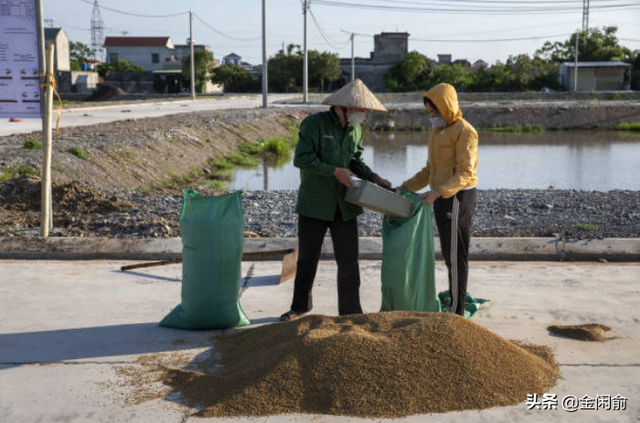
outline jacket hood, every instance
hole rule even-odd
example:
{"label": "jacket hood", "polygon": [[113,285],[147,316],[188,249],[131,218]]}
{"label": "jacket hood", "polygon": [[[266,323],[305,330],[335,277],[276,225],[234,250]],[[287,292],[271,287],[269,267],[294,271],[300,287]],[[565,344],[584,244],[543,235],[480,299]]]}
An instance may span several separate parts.
{"label": "jacket hood", "polygon": [[459,108],[457,94],[454,87],[445,83],[441,83],[428,90],[423,96],[431,101],[432,101],[448,125],[449,125],[456,121],[462,117],[462,113]]}

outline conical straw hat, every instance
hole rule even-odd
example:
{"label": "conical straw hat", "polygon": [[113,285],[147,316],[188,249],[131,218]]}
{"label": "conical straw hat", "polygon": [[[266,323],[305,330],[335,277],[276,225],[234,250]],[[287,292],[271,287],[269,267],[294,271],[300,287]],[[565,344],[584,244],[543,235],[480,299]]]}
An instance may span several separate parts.
{"label": "conical straw hat", "polygon": [[337,106],[358,108],[386,112],[387,110],[382,104],[360,79],[355,79],[325,99],[322,104]]}

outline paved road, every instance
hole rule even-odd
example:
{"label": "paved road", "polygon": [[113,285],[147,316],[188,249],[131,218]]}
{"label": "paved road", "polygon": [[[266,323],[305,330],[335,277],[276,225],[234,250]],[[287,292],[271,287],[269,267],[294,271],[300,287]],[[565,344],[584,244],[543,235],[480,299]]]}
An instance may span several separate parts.
{"label": "paved road", "polygon": [[[161,328],[156,324],[180,301],[181,265],[173,265],[124,273],[117,270],[125,262],[103,261],[8,261],[0,263],[0,422],[108,422],[201,423],[228,421],[224,419],[203,419],[191,416],[196,410],[181,404],[179,396],[162,397],[137,404],[127,402],[133,389],[117,371],[122,365],[143,369],[137,358],[165,360],[172,366],[181,366],[210,357],[214,350],[210,339],[217,331],[184,331]],[[519,262],[472,262],[470,289],[474,295],[491,299],[472,320],[505,338],[550,346],[554,351],[563,376],[549,392],[561,398],[619,394],[627,398],[626,411],[580,410],[573,413],[562,410],[528,410],[524,401],[516,406],[407,417],[405,423],[457,423],[465,421],[500,423],[595,422],[637,423],[640,410],[640,319],[639,264]],[[280,262],[244,262],[242,268],[246,287],[240,299],[243,308],[254,324],[274,322],[290,305],[293,283],[279,284]],[[604,343],[576,341],[549,335],[545,327],[551,324],[577,324],[597,321],[612,327],[615,339]],[[314,313],[336,315],[336,267],[334,261],[321,261],[314,289]],[[381,262],[363,260],[361,296],[365,312],[377,312],[381,302],[380,280]],[[290,415],[230,420],[236,423],[304,423],[392,422],[388,419],[357,419],[334,416]],[[447,268],[439,261],[436,267],[437,289],[444,289]]]}
{"label": "paved road", "polygon": [[[255,108],[262,106],[262,95],[257,95],[216,98],[193,101],[189,100],[184,100],[164,102],[142,102],[85,108],[78,108],[64,109],[60,123],[60,127],[83,126],[135,118],[145,118],[201,111],[230,109]],[[28,133],[41,130],[41,119],[24,119],[18,123],[12,123],[4,117],[0,122],[0,136],[4,136],[19,133]],[[299,96],[295,94],[270,94],[268,98],[270,107],[286,107],[286,105],[279,105],[275,103],[293,99]],[[53,124],[55,125],[56,114],[53,115]]]}

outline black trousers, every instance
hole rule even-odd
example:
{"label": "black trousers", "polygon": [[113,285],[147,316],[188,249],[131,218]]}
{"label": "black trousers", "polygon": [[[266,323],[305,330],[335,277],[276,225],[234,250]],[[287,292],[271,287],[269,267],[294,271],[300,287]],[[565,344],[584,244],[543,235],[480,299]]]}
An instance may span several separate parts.
{"label": "black trousers", "polygon": [[338,307],[340,315],[357,314],[362,314],[359,294],[360,280],[358,257],[358,234],[357,219],[343,221],[338,210],[334,221],[327,221],[299,215],[298,232],[299,246],[296,276],[294,284],[294,294],[291,309],[296,312],[309,312],[312,308],[312,290],[320,256],[324,237],[328,228],[331,234],[338,270],[337,280],[338,292]]}
{"label": "black trousers", "polygon": [[473,189],[460,191],[454,196],[449,198],[439,198],[434,203],[434,213],[439,235],[442,251],[448,271],[449,288],[451,296],[451,311],[460,315],[464,315],[464,309],[468,277],[468,258],[472,218],[475,211],[477,190]]}

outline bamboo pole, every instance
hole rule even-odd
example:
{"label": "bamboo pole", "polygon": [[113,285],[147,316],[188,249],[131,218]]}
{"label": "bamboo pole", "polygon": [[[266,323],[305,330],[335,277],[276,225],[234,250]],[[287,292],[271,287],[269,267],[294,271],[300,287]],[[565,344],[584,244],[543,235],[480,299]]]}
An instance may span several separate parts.
{"label": "bamboo pole", "polygon": [[43,116],[44,121],[43,124],[43,156],[41,186],[41,236],[45,238],[49,236],[49,231],[52,221],[50,212],[51,208],[51,168],[52,146],[52,118],[53,96],[53,87],[50,83],[53,77],[54,57],[54,44],[51,43],[47,45],[46,58],[46,74],[45,81],[50,84],[46,86]]}

